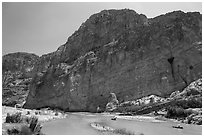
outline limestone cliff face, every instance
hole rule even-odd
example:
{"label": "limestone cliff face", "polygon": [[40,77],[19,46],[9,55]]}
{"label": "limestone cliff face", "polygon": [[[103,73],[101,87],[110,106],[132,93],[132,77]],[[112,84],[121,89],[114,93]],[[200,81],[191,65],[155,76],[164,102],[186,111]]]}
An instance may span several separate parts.
{"label": "limestone cliff face", "polygon": [[202,27],[202,17],[200,13],[185,13],[181,11],[177,11],[149,19],[145,15],[139,14],[132,10],[125,9],[123,10],[105,10],[93,15],[84,23],[80,27],[73,35],[69,37],[66,43],[58,48],[55,52],[42,56],[34,69],[36,75],[34,76],[26,103],[23,107],[28,108],[57,107],[69,111],[96,111],[97,107],[105,109],[110,93],[115,93],[120,103],[127,100],[135,99],[152,94],[163,96],[170,95],[174,90],[179,90],[187,86],[191,82],[201,77],[202,73],[201,65],[202,63]]}
{"label": "limestone cliff face", "polygon": [[5,105],[9,106],[13,106],[17,104],[20,104],[24,102],[27,96],[29,91],[28,90],[29,85],[34,74],[34,71],[33,71],[35,64],[39,58],[38,56],[34,54],[18,52],[19,53],[11,53],[3,56],[2,59],[2,104]]}

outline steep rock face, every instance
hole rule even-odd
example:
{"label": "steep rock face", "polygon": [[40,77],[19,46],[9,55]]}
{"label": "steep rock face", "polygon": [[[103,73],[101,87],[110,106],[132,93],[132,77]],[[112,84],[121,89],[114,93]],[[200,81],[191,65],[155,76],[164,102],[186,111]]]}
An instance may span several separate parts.
{"label": "steep rock face", "polygon": [[33,69],[36,62],[39,58],[38,56],[34,54],[18,52],[19,53],[11,53],[3,56],[2,59],[2,90],[2,104],[5,105],[9,106],[13,106],[16,104],[20,104],[24,102],[27,96],[29,91],[28,90],[29,85],[34,74],[34,73]]}
{"label": "steep rock face", "polygon": [[130,100],[153,94],[161,96],[165,96],[170,95],[173,91],[181,89],[185,87],[192,81],[201,77],[202,73],[201,65],[202,63],[202,28],[202,16],[198,13],[186,13],[178,11],[162,15],[152,19],[148,19],[145,15],[139,14],[132,10],[125,9],[123,10],[105,10],[93,15],[84,23],[80,27],[73,35],[69,37],[67,42],[58,48],[57,51],[41,57],[39,63],[34,69],[36,74],[33,79],[32,83],[30,87],[30,92],[24,107],[28,108],[57,107],[69,111],[96,111],[97,107],[104,109],[108,101],[109,93],[114,92],[120,102]]}

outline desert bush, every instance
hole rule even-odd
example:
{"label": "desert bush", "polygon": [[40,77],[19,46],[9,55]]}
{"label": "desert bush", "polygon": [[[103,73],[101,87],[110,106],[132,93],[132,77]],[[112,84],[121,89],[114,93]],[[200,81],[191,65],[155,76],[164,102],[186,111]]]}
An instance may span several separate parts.
{"label": "desert bush", "polygon": [[133,105],[135,106],[122,106],[118,107],[115,111],[120,112],[134,112],[140,109],[141,108],[143,107],[141,106],[137,106]]}
{"label": "desert bush", "polygon": [[180,107],[169,107],[168,109],[167,107],[167,112],[166,117],[168,118],[183,117],[187,117],[188,116],[188,112],[184,109]]}
{"label": "desert bush", "polygon": [[9,135],[40,135],[43,133],[39,132],[32,132],[30,128],[29,129],[28,125],[20,125],[22,126],[18,129],[15,128],[15,127],[11,129],[8,129],[7,132]]}
{"label": "desert bush", "polygon": [[179,100],[175,101],[173,105],[176,106],[186,109],[191,108],[202,108],[202,97],[196,97],[196,98],[192,96],[192,97],[187,98],[189,99],[183,100]]}
{"label": "desert bush", "polygon": [[19,135],[20,133],[19,129],[18,131],[15,127],[11,129],[7,129],[8,136],[9,135]]}
{"label": "desert bush", "polygon": [[33,116],[33,118],[32,116],[29,124],[29,127],[32,133],[36,135],[37,135],[41,134],[41,130],[42,126],[41,125],[38,121],[38,118]]}
{"label": "desert bush", "polygon": [[197,98],[191,97],[187,102],[189,108],[202,108],[202,97]]}
{"label": "desert bush", "polygon": [[30,117],[26,117],[22,119],[24,120],[23,121],[27,124],[29,124],[31,119]]}
{"label": "desert bush", "polygon": [[38,118],[33,116],[33,117],[30,118],[30,122],[29,125],[30,123],[29,129],[30,127],[31,131],[34,131],[36,126],[38,122]]}
{"label": "desert bush", "polygon": [[26,115],[30,115],[30,110],[29,112],[28,110]]}
{"label": "desert bush", "polygon": [[21,123],[22,121],[21,113],[19,112],[16,113],[11,115],[8,113],[7,112],[6,121],[4,122],[9,123]]}
{"label": "desert bush", "polygon": [[57,111],[55,114],[55,116],[58,116],[59,115]]}
{"label": "desert bush", "polygon": [[193,95],[197,95],[201,93],[197,90],[195,89],[191,89],[185,94],[188,96]]}
{"label": "desert bush", "polygon": [[15,127],[12,129],[8,129],[7,132],[9,135],[42,135],[41,130],[42,126],[41,125],[38,121],[38,118],[34,116],[32,117],[26,117],[25,119],[26,123],[25,125],[21,125],[21,128],[20,129],[16,129]]}

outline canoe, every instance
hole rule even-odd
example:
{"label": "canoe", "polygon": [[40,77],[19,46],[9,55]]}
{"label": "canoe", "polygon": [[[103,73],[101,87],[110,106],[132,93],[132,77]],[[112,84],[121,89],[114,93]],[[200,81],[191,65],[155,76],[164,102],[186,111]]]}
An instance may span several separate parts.
{"label": "canoe", "polygon": [[118,118],[114,117],[112,118],[110,119],[112,120],[116,120]]}
{"label": "canoe", "polygon": [[183,127],[179,126],[171,126],[174,128],[183,129]]}

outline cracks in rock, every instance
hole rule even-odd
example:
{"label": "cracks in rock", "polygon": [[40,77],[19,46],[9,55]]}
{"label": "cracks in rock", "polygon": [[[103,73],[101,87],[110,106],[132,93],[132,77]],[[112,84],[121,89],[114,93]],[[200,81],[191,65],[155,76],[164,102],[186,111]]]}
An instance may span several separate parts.
{"label": "cracks in rock", "polygon": [[173,56],[167,59],[167,60],[171,66],[171,70],[173,79],[175,79],[174,72],[173,64],[174,58]]}
{"label": "cracks in rock", "polygon": [[192,70],[193,68],[192,64],[191,66],[190,64],[189,69]]}
{"label": "cracks in rock", "polygon": [[168,62],[171,64],[173,64],[174,58],[175,57],[172,57],[168,59]]}
{"label": "cracks in rock", "polygon": [[89,105],[91,100],[90,95],[92,95],[92,79],[91,81],[92,77],[92,69],[94,68],[90,67],[89,71],[86,73],[89,73],[88,78],[88,86],[87,99],[86,109],[88,110],[89,109]]}
{"label": "cracks in rock", "polygon": [[180,70],[180,66],[178,64],[177,68],[178,66],[178,74],[183,81],[184,81],[186,86],[184,87],[188,86],[188,82],[187,81],[181,74],[179,70]]}

